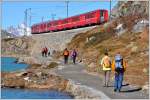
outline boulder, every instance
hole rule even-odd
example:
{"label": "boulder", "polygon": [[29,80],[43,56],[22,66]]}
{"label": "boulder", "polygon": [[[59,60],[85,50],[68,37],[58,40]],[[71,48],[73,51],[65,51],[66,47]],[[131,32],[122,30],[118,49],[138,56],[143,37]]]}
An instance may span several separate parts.
{"label": "boulder", "polygon": [[95,64],[93,63],[91,63],[87,66],[90,68],[91,68],[95,67]]}
{"label": "boulder", "polygon": [[136,22],[138,23],[134,25],[132,31],[134,33],[144,32],[143,31],[143,29],[147,26],[149,25],[149,21],[147,20],[142,20],[138,22]]}

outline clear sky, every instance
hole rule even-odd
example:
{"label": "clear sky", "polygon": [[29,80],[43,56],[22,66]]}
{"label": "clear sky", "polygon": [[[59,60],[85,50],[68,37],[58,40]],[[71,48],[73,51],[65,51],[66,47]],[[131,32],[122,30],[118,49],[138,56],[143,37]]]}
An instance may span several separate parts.
{"label": "clear sky", "polygon": [[[66,12],[67,7],[65,2],[61,1],[56,1],[54,2],[50,1],[38,2],[34,1],[30,2],[21,2],[17,1],[15,2],[5,1],[3,2],[2,3],[2,29],[6,29],[7,27],[12,26],[17,27],[18,25],[19,24],[23,23],[25,18],[25,14],[24,13],[25,9],[31,8],[31,25],[37,23],[41,22],[42,20],[42,16],[44,21],[50,20],[52,19],[52,15],[56,15],[54,17],[54,19],[66,18],[67,16],[67,10]],[[75,2],[70,0],[68,7],[69,7],[69,16],[77,15],[83,13],[98,9],[105,9],[109,10],[110,8],[110,3],[108,0],[89,2],[90,1],[86,2],[77,1]],[[112,1],[112,8],[115,4],[116,6],[117,1]],[[29,22],[29,16],[28,18],[28,24]],[[28,14],[30,13],[28,9]]]}

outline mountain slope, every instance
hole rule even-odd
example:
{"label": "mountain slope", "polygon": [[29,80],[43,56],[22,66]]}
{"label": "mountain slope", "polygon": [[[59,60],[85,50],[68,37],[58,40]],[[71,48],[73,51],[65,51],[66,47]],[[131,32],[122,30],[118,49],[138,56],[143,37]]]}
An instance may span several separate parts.
{"label": "mountain slope", "polygon": [[[113,60],[115,55],[118,51],[122,54],[125,59],[127,63],[127,70],[125,76],[125,81],[131,84],[136,85],[142,86],[146,84],[148,84],[149,72],[148,67],[149,69],[148,55],[149,57],[149,48],[148,44],[149,40],[148,38],[149,34],[148,26],[149,28],[149,23],[146,23],[142,21],[144,20],[148,20],[146,10],[138,10],[139,8],[134,9],[136,10],[131,10],[135,5],[140,3],[130,2],[122,2],[118,8],[116,8],[122,10],[122,5],[131,5],[126,7],[129,9],[126,14],[122,15],[122,17],[117,17],[110,21],[91,30],[87,32],[76,35],[68,45],[68,48],[71,49],[75,48],[78,50],[79,54],[78,60],[82,60],[87,66],[87,70],[91,72],[95,72],[100,74],[104,74],[103,73],[99,64],[100,60],[103,56],[105,51],[109,51],[108,52]],[[143,6],[143,5],[149,2],[142,2],[142,0],[140,5],[140,6],[144,8],[141,9],[146,9],[147,6]],[[133,11],[137,11],[137,13],[129,14]],[[117,27],[122,25],[122,27],[121,28],[117,30]],[[118,12],[115,13],[118,14]]]}

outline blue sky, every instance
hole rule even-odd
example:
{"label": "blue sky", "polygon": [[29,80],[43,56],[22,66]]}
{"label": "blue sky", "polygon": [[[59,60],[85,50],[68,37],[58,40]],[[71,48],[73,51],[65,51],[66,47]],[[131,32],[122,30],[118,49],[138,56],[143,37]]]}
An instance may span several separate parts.
{"label": "blue sky", "polygon": [[[2,3],[2,29],[6,29],[7,27],[12,26],[17,27],[19,23],[20,24],[24,22],[24,13],[25,9],[31,8],[31,17],[32,15],[31,21],[31,25],[37,23],[41,22],[42,21],[42,17],[44,17],[43,19],[44,21],[51,20],[52,18],[52,14],[57,16],[53,17],[56,19],[62,18],[66,18],[67,16],[66,7],[66,3],[62,1],[58,1],[54,2],[50,1],[46,2],[18,2],[20,1],[14,2],[6,1]],[[109,10],[110,9],[109,7],[110,3],[106,0],[106,1],[85,2],[75,1],[77,2],[70,1],[69,4],[69,16],[77,15],[83,13],[98,9],[105,9]],[[117,1],[112,1],[112,8],[115,4],[116,6]],[[28,18],[28,24],[29,22],[29,16]],[[28,12],[29,14],[29,11]]]}

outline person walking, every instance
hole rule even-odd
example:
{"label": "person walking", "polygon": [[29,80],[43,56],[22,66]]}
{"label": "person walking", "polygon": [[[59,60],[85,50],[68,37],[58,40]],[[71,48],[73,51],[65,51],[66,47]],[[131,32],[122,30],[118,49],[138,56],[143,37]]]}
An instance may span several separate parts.
{"label": "person walking", "polygon": [[42,53],[42,57],[44,57],[45,51],[45,49],[43,47],[41,53]]}
{"label": "person walking", "polygon": [[67,64],[68,62],[69,52],[67,48],[66,48],[63,53],[64,57],[64,63]]}
{"label": "person walking", "polygon": [[101,63],[102,68],[103,66],[104,76],[104,87],[108,87],[109,83],[110,76],[111,68],[111,62],[110,57],[109,57],[107,52],[103,55],[106,55],[102,58]]}
{"label": "person walking", "polygon": [[45,48],[45,57],[47,57],[48,52],[48,48],[46,46]]}
{"label": "person walking", "polygon": [[74,48],[71,54],[71,55],[74,65],[76,62],[77,53],[75,49]]}
{"label": "person walking", "polygon": [[123,79],[124,73],[126,69],[126,64],[123,58],[120,53],[119,51],[115,56],[115,58],[113,62],[112,63],[112,71],[116,72],[115,73],[115,79],[114,88],[114,92],[118,92],[116,91],[120,92],[121,91]]}
{"label": "person walking", "polygon": [[50,50],[51,51],[50,47],[48,50],[48,56],[52,55],[51,54]]}

